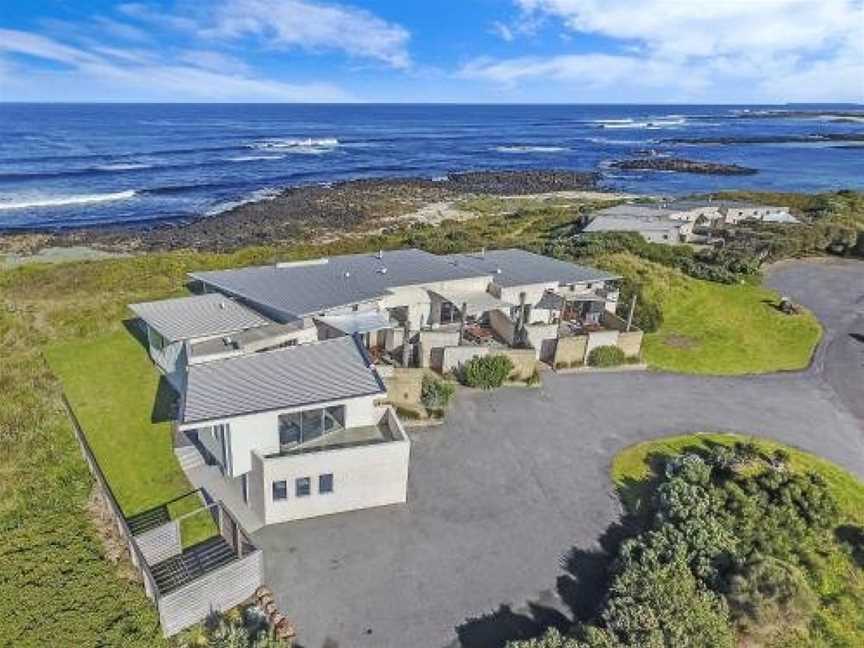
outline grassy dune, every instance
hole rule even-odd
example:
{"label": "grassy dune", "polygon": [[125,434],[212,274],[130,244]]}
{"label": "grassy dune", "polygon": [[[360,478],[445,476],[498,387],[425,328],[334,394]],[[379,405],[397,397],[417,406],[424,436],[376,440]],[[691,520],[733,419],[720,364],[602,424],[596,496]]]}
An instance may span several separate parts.
{"label": "grassy dune", "polygon": [[653,368],[684,373],[732,375],[802,369],[806,367],[821,336],[821,325],[808,311],[792,317],[777,311],[778,294],[773,291],[751,284],[724,285],[686,277],[678,271],[624,254],[608,256],[601,260],[603,266],[644,282],[647,297],[661,304],[664,320],[658,331],[645,336],[643,347],[645,358]]}

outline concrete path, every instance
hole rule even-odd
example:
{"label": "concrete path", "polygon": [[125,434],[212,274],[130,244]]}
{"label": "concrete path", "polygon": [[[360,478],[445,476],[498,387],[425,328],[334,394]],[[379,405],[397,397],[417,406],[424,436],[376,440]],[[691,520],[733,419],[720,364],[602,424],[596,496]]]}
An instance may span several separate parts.
{"label": "concrete path", "polygon": [[298,625],[300,644],[306,648],[496,646],[511,638],[533,634],[549,623],[564,623],[591,608],[598,539],[613,528],[621,512],[607,473],[614,453],[634,442],[671,434],[710,430],[734,431],[774,438],[825,456],[864,477],[864,331],[861,308],[864,303],[864,262],[798,262],[771,270],[767,282],[814,309],[826,324],[826,335],[812,368],[804,372],[737,378],[700,378],[669,374],[635,373],[556,376],[547,372],[542,389],[505,389],[491,394],[461,391],[443,426],[414,430],[408,504],[268,527],[255,534],[266,555],[266,580],[276,593],[278,604]]}

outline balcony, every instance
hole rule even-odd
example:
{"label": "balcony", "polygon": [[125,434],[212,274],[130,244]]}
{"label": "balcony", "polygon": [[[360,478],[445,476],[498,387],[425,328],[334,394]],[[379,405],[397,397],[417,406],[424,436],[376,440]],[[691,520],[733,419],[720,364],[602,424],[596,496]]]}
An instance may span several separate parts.
{"label": "balcony", "polygon": [[407,438],[401,423],[392,408],[388,407],[378,423],[374,425],[342,428],[335,428],[315,438],[301,443],[290,444],[283,444],[278,450],[274,449],[262,453],[265,459],[298,455],[317,452],[374,445],[384,443],[403,441]]}

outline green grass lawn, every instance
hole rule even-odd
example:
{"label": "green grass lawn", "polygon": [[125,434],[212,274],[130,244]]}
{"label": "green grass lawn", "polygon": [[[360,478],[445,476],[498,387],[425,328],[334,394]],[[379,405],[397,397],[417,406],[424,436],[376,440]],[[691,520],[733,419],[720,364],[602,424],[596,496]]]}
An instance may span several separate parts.
{"label": "green grass lawn", "polygon": [[[180,497],[193,490],[174,454],[170,416],[174,395],[164,382],[160,383],[160,375],[149,359],[146,350],[126,329],[85,341],[74,340],[48,347],[45,352],[50,366],[60,380],[91,447],[126,517],[171,502],[167,512],[174,519],[202,507],[198,497]],[[216,528],[205,515],[194,515],[182,521],[183,543],[187,546],[212,535]]]}
{"label": "green grass lawn", "polygon": [[[769,454],[779,447],[790,453],[790,466],[793,470],[817,473],[825,480],[838,504],[841,514],[840,525],[864,526],[864,484],[849,473],[831,462],[808,453],[772,441],[731,434],[690,434],[641,443],[627,448],[616,455],[611,466],[611,477],[626,512],[639,514],[653,493],[657,475],[655,471],[664,464],[666,459],[688,450],[706,449],[712,444],[732,445],[737,442],[754,441],[763,453]],[[781,645],[790,646],[864,646],[864,569],[836,542],[820,548],[824,558],[821,568],[817,574],[810,574],[811,585],[820,598],[821,604],[810,627],[809,636],[804,643],[794,639]]]}
{"label": "green grass lawn", "polygon": [[626,275],[639,277],[645,284],[647,294],[661,304],[664,320],[659,330],[645,336],[643,344],[644,357],[652,368],[685,373],[727,375],[806,369],[821,335],[821,327],[815,317],[808,312],[792,316],[779,312],[775,306],[779,298],[777,293],[752,284],[725,285],[689,278],[677,271],[627,255],[614,255],[605,259],[605,265]]}

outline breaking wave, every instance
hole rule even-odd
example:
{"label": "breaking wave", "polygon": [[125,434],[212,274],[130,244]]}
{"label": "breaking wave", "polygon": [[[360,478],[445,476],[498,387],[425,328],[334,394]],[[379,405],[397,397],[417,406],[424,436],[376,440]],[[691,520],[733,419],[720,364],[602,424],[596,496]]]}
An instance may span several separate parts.
{"label": "breaking wave", "polygon": [[120,192],[97,194],[84,194],[64,196],[48,197],[36,197],[28,199],[6,202],[0,202],[0,210],[4,210],[51,207],[58,207],[81,204],[104,202],[129,199],[136,195],[134,189]]}
{"label": "breaking wave", "polygon": [[205,216],[213,216],[236,208],[246,204],[271,200],[279,196],[283,191],[276,188],[264,188],[252,192],[248,195],[241,199],[217,204],[205,212]]}
{"label": "breaking wave", "polygon": [[277,150],[292,153],[320,154],[332,151],[340,146],[339,140],[335,138],[307,138],[303,139],[293,138],[271,138],[248,145],[251,148],[262,150]]}
{"label": "breaking wave", "polygon": [[123,171],[143,169],[151,168],[153,165],[142,163],[115,163],[113,164],[98,165],[93,168],[100,171]]}
{"label": "breaking wave", "polygon": [[263,161],[284,159],[285,155],[249,155],[245,156],[239,156],[226,158],[227,161],[236,162]]}
{"label": "breaking wave", "polygon": [[597,127],[607,129],[657,129],[680,126],[686,124],[686,118],[677,116],[670,116],[659,118],[637,121],[631,118],[619,119],[601,119],[592,121]]}
{"label": "breaking wave", "polygon": [[568,151],[568,147],[556,146],[528,145],[509,145],[495,147],[495,151],[502,153],[515,153],[519,154],[532,153],[554,153]]}

